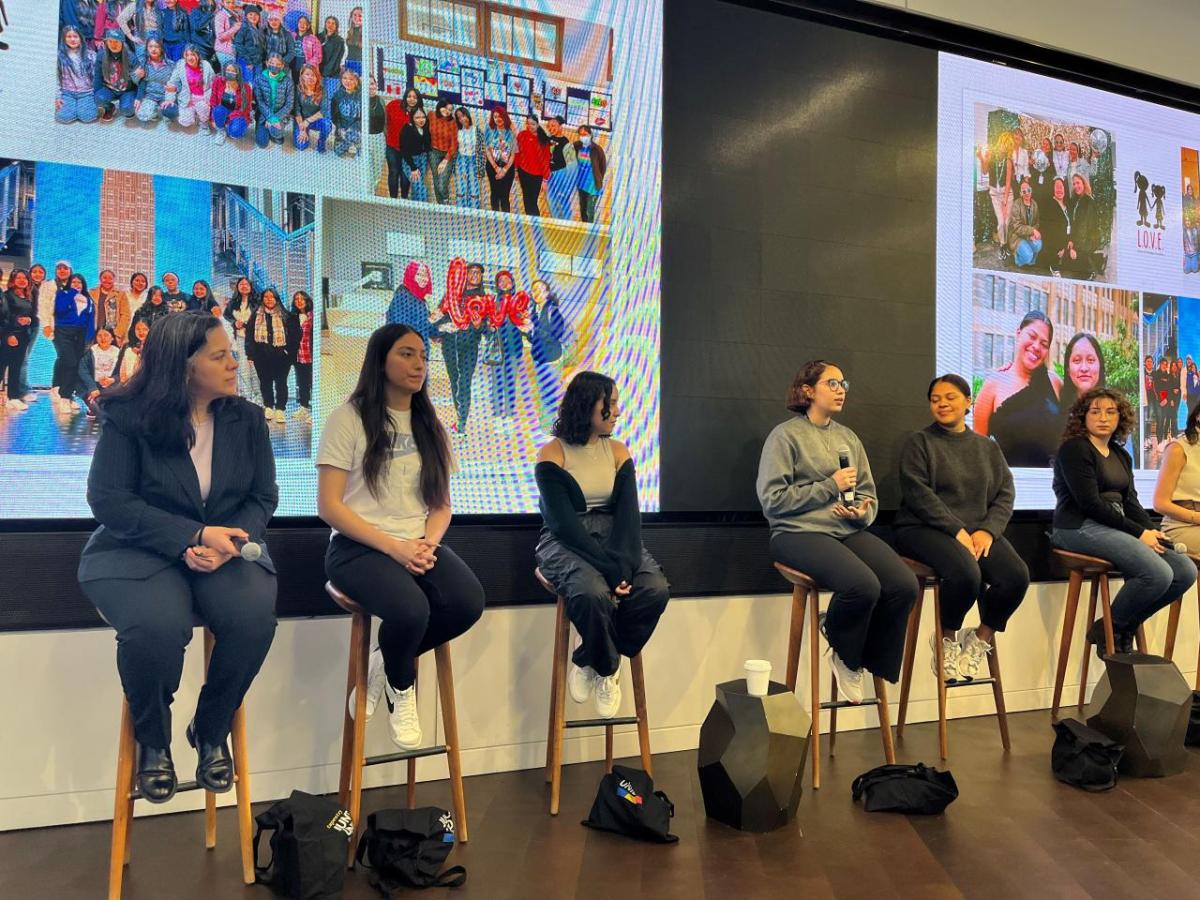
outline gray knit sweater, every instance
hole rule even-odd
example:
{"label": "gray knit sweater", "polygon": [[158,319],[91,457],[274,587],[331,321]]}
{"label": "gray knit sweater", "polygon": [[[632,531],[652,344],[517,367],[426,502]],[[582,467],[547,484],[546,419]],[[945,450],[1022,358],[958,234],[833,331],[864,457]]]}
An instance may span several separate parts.
{"label": "gray knit sweater", "polygon": [[[814,425],[805,415],[799,415],[773,428],[762,449],[756,487],[758,497],[773,534],[780,532],[817,532],[841,539],[863,529],[873,521],[877,513],[877,495],[868,460],[860,440],[852,430],[833,421],[824,426]],[[839,469],[839,450],[847,449],[851,466],[857,468],[856,503],[868,497],[873,501],[864,519],[844,519],[834,516],[833,507],[839,500],[839,492],[831,474]]]}

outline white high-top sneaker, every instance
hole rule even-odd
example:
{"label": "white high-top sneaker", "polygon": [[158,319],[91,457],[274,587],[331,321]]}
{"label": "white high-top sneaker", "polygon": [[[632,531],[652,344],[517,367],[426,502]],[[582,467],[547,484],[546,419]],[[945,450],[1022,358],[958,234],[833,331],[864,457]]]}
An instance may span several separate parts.
{"label": "white high-top sneaker", "polygon": [[[380,650],[376,647],[370,655],[365,706],[365,717],[367,721],[371,719],[383,694],[386,678],[383,658]],[[352,689],[348,698],[348,712],[353,721],[356,705],[356,690]]]}
{"label": "white high-top sneaker", "polygon": [[605,719],[614,717],[618,711],[621,700],[621,691],[619,683],[619,671],[609,676],[597,676],[595,683],[595,692],[597,713],[600,718]]}
{"label": "white high-top sneaker", "polygon": [[404,690],[396,690],[385,680],[384,694],[389,710],[389,723],[393,742],[403,750],[414,750],[421,746],[423,738],[417,708],[417,694],[415,684]]}

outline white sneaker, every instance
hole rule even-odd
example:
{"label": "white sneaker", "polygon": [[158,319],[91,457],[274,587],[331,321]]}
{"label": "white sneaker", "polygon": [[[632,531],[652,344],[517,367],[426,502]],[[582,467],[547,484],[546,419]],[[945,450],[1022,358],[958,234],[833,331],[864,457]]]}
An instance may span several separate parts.
{"label": "white sneaker", "polygon": [[[386,680],[383,657],[380,650],[376,647],[370,655],[365,706],[365,717],[367,721],[371,719],[383,694]],[[356,701],[356,689],[351,689],[348,699],[348,710],[350,718],[354,720]]]}
{"label": "white sneaker", "polygon": [[[954,682],[960,678],[959,664],[961,651],[961,646],[958,641],[948,638],[942,638],[943,658],[943,668],[940,674],[943,681],[948,682]],[[930,635],[931,669],[936,679],[939,675],[937,665],[937,654],[936,643],[938,639],[938,631]]]}
{"label": "white sneaker", "polygon": [[609,676],[597,676],[595,683],[596,708],[598,716],[603,719],[608,719],[614,717],[618,711],[621,700],[621,692],[619,684],[619,672]]}
{"label": "white sneaker", "polygon": [[273,410],[270,408],[264,407],[264,414],[266,421],[270,422],[273,418]]}
{"label": "white sneaker", "polygon": [[571,698],[577,703],[584,703],[591,697],[599,677],[591,667],[578,667],[572,663],[568,678],[568,687]]}
{"label": "white sneaker", "polygon": [[403,750],[414,750],[421,746],[423,738],[417,708],[417,694],[415,684],[404,690],[397,691],[385,679],[384,694],[389,709],[389,723],[393,742]]}
{"label": "white sneaker", "polygon": [[282,409],[275,409],[274,412],[274,420],[277,424],[281,424],[285,423],[286,416],[285,415],[285,411]]}
{"label": "white sneaker", "polygon": [[839,694],[848,702],[856,704],[861,703],[864,697],[863,687],[864,669],[852,670],[847,666],[836,652],[830,649],[832,668]]}
{"label": "white sneaker", "polygon": [[27,404],[18,399],[7,400],[7,407],[11,410],[22,411],[28,409]]}
{"label": "white sneaker", "polygon": [[988,655],[993,650],[992,645],[978,638],[974,628],[964,629],[961,640],[962,651],[958,660],[958,670],[960,677],[970,680],[978,676],[981,668]]}

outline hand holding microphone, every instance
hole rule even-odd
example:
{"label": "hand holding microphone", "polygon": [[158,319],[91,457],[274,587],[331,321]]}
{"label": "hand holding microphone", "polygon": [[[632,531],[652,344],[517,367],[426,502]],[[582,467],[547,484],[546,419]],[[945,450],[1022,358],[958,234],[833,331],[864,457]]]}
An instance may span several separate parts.
{"label": "hand holding microphone", "polygon": [[838,452],[840,468],[832,476],[839,490],[841,503],[845,505],[853,505],[855,501],[855,488],[857,477],[857,469],[850,464],[850,449],[844,445]]}
{"label": "hand holding microphone", "polygon": [[237,548],[242,559],[249,562],[254,562],[262,557],[262,548],[260,544],[247,539],[237,538],[233,538],[232,543]]}

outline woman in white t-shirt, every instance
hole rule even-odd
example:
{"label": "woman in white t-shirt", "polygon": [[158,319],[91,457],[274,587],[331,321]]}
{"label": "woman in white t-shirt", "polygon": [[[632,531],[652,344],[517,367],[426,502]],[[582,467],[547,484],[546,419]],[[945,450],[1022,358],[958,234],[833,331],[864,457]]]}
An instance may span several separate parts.
{"label": "woman in white t-shirt", "polygon": [[[319,475],[318,513],[334,531],[326,557],[326,573],[331,582],[380,620],[377,649],[371,656],[366,713],[369,718],[386,691],[392,740],[403,749],[415,749],[423,743],[416,702],[415,661],[419,655],[464,633],[481,617],[485,592],[475,575],[450,548],[440,544],[451,521],[449,477],[455,467],[447,437],[425,388],[428,367],[422,335],[405,325],[393,324],[378,328],[370,338],[357,385],[347,402],[332,411],[324,428],[317,459]],[[348,705],[353,716],[355,702],[352,694]]]}

